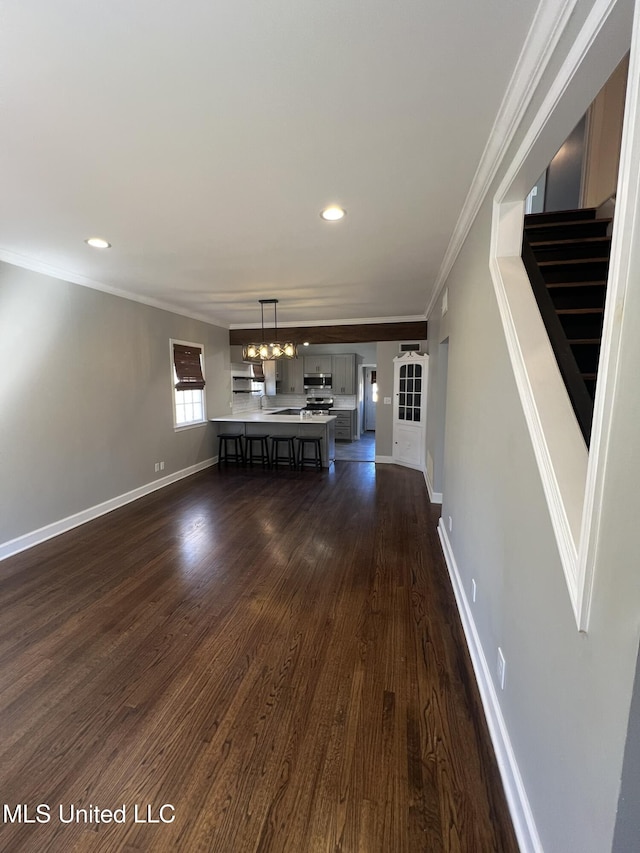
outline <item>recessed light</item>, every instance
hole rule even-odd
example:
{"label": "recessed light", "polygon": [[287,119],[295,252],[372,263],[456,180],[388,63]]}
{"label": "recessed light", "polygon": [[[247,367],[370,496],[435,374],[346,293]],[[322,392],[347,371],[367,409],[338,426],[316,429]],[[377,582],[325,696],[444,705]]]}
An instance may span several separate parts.
{"label": "recessed light", "polygon": [[305,341],[304,343],[303,341],[303,346],[308,346],[311,344],[307,341]]}
{"label": "recessed light", "polygon": [[94,248],[103,249],[110,248],[111,244],[106,240],[102,238],[97,237],[86,238],[85,242],[90,246]]}
{"label": "recessed light", "polygon": [[321,211],[320,216],[326,221],[338,221],[342,219],[346,215],[346,211],[342,208],[336,205],[332,205],[327,207]]}

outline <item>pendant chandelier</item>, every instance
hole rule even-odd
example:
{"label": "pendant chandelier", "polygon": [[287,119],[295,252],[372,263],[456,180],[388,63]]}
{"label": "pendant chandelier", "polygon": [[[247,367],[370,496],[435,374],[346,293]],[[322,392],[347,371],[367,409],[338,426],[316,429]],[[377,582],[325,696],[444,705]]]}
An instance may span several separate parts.
{"label": "pendant chandelier", "polygon": [[[250,343],[243,347],[243,359],[254,360],[269,361],[284,358],[297,358],[297,353],[296,344],[290,341],[282,342],[277,342],[278,337],[277,322],[277,311],[276,306],[279,299],[260,299],[262,326],[262,343]],[[271,343],[266,342],[264,327],[264,305],[273,303],[274,309],[274,329]]]}

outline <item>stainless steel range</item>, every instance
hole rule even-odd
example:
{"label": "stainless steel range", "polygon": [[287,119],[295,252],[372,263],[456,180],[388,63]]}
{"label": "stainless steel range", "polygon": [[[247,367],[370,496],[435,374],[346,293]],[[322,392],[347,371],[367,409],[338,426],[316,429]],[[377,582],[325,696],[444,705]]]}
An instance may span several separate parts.
{"label": "stainless steel range", "polygon": [[330,411],[334,404],[334,399],[331,397],[306,397],[306,404],[304,411],[309,412],[313,415],[325,415],[330,414]]}

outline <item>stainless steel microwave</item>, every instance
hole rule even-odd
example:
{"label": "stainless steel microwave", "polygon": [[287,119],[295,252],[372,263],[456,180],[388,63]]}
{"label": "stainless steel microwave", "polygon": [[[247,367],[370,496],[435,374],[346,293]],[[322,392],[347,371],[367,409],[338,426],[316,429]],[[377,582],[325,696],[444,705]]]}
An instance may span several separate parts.
{"label": "stainless steel microwave", "polygon": [[330,374],[316,373],[310,374],[306,373],[303,378],[304,390],[331,390],[332,384],[332,375]]}

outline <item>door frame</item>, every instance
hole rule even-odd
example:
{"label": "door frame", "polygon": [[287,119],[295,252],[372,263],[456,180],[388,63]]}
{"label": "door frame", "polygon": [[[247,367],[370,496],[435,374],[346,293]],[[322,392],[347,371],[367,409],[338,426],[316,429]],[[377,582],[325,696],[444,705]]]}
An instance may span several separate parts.
{"label": "door frame", "polygon": [[[425,472],[426,444],[426,426],[428,383],[428,370],[429,358],[428,354],[408,352],[394,358],[394,374],[392,426],[393,431],[392,442],[392,459],[394,463],[419,470]],[[422,367],[419,410],[420,418],[418,422],[405,420],[401,420],[398,413],[400,389],[399,383],[401,367],[410,364],[418,364]],[[400,444],[403,432],[406,436],[408,430],[415,433],[414,438],[417,442],[417,455],[413,462],[407,459],[400,451]]]}

